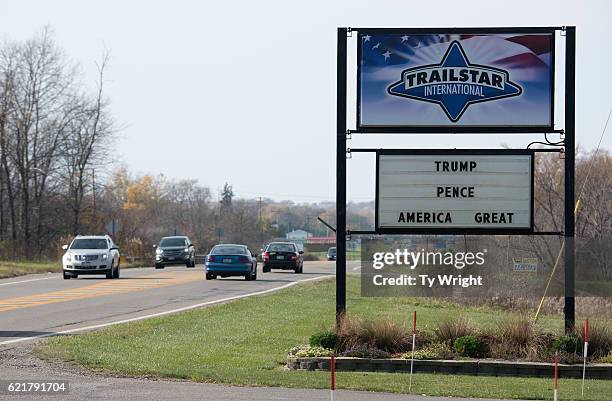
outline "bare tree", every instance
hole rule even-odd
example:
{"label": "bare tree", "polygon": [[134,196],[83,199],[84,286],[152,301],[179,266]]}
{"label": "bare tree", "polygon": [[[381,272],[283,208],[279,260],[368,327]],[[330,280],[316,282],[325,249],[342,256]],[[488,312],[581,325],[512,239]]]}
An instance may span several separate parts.
{"label": "bare tree", "polygon": [[[85,94],[73,97],[75,114],[68,124],[65,137],[61,145],[61,156],[63,163],[63,179],[67,186],[67,196],[71,211],[71,229],[73,234],[79,233],[82,225],[82,214],[87,209],[84,203],[84,198],[88,191],[95,191],[93,179],[93,172],[96,167],[101,167],[110,161],[108,146],[113,138],[114,128],[113,120],[108,110],[109,106],[108,100],[104,98],[104,76],[110,56],[106,52],[102,58],[101,63],[97,64],[98,72],[97,93],[92,97]],[[92,172],[91,177],[87,172]]]}

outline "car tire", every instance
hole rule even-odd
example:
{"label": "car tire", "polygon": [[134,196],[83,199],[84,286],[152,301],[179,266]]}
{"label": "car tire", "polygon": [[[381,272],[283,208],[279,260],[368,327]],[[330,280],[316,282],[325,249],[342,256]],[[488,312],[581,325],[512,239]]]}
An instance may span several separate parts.
{"label": "car tire", "polygon": [[212,280],[216,279],[216,275],[210,273],[206,273],[205,277],[207,281],[208,280]]}
{"label": "car tire", "polygon": [[72,275],[64,271],[63,274],[63,279],[66,280],[71,279],[72,277]]}
{"label": "car tire", "polygon": [[245,280],[248,281],[253,281],[254,279],[254,274],[252,270],[250,272],[245,275]]}
{"label": "car tire", "polygon": [[113,273],[113,279],[119,279],[120,277],[120,266],[118,265]]}
{"label": "car tire", "polygon": [[156,263],[155,265],[155,269],[163,269],[164,267],[164,265],[162,264]]}
{"label": "car tire", "polygon": [[303,266],[298,266],[300,267],[296,267],[294,270],[296,274],[301,274],[303,271]]}
{"label": "car tire", "polygon": [[265,273],[269,273],[271,271],[270,267],[263,266],[265,267],[262,268],[262,272]]}
{"label": "car tire", "polygon": [[110,273],[106,273],[106,279],[113,279],[114,277],[114,261],[111,265],[111,269]]}

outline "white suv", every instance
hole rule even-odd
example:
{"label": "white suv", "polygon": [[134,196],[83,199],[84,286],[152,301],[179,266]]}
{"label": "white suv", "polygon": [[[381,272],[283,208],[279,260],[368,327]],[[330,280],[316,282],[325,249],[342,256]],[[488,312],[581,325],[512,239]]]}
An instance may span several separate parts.
{"label": "white suv", "polygon": [[105,274],[107,279],[115,279],[120,277],[120,268],[119,264],[120,258],[119,249],[108,235],[103,236],[78,236],[74,238],[70,245],[65,245],[61,248],[66,251],[62,258],[63,274],[64,279],[68,279],[83,274]]}

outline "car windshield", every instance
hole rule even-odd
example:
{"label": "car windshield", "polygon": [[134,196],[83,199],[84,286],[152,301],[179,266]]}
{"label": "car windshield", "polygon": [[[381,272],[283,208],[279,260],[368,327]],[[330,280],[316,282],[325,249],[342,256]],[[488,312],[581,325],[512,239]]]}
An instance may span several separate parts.
{"label": "car windshield", "polygon": [[91,239],[75,239],[72,243],[70,249],[107,249],[107,242],[105,238],[99,239],[95,239],[89,238]]}
{"label": "car windshield", "polygon": [[185,238],[162,238],[159,245],[161,247],[167,247],[182,246],[186,246],[187,243]]}
{"label": "car windshield", "polygon": [[330,248],[328,251],[329,254],[336,254],[336,248]]}
{"label": "car windshield", "polygon": [[211,254],[214,255],[247,255],[247,251],[245,247],[239,246],[233,246],[230,245],[226,246],[216,246],[212,249]]}
{"label": "car windshield", "polygon": [[295,248],[293,244],[270,244],[268,248],[268,251],[275,252],[295,252]]}

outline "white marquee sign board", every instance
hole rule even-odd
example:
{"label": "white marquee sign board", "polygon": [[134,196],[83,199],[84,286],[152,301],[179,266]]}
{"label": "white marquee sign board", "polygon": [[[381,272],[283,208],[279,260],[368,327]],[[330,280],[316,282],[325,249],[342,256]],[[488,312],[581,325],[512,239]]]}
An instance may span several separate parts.
{"label": "white marquee sign board", "polygon": [[449,229],[464,232],[475,231],[516,231],[531,232],[533,217],[533,153],[528,150],[512,150],[390,151],[380,150],[377,155],[376,230],[405,233],[442,229],[447,233]]}

